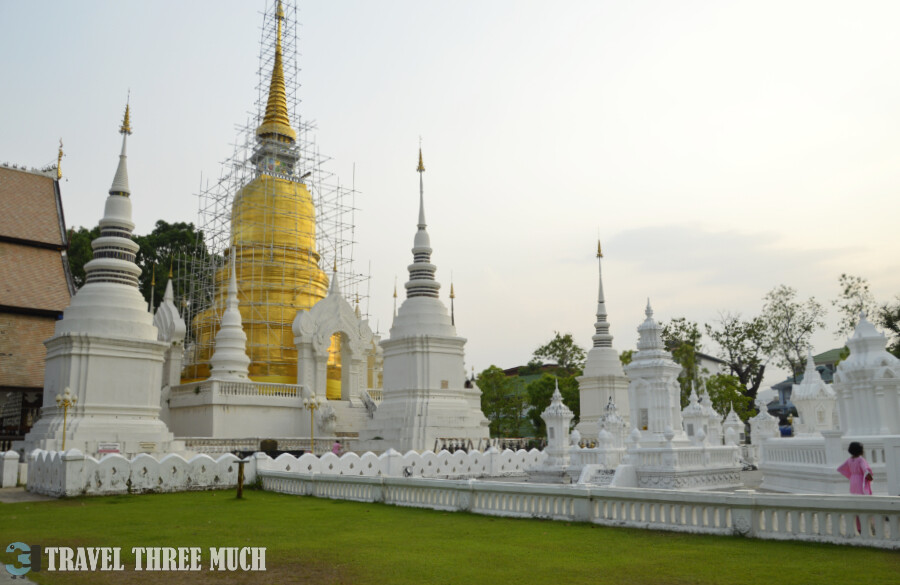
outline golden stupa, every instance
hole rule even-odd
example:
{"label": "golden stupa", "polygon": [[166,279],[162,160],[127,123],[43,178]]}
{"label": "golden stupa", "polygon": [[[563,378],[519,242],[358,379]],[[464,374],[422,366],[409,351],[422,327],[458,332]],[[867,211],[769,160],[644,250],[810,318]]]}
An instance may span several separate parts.
{"label": "golden stupa", "polygon": [[[193,323],[194,335],[200,352],[194,364],[183,371],[183,382],[208,378],[210,371],[208,362],[212,353],[218,318],[224,310],[231,264],[235,263],[240,313],[247,338],[247,352],[251,360],[249,375],[253,381],[292,384],[297,384],[297,353],[294,345],[292,323],[298,311],[309,308],[326,296],[329,280],[318,264],[320,257],[316,249],[316,227],[315,210],[310,193],[296,169],[299,156],[294,146],[297,136],[289,121],[282,61],[281,37],[284,14],[280,1],[277,12],[277,36],[275,56],[264,119],[256,131],[257,145],[251,158],[257,175],[235,195],[231,215],[231,250],[226,252],[226,265],[215,274],[215,302],[197,315]],[[328,369],[327,398],[340,399],[340,359],[339,336],[332,339]]]}

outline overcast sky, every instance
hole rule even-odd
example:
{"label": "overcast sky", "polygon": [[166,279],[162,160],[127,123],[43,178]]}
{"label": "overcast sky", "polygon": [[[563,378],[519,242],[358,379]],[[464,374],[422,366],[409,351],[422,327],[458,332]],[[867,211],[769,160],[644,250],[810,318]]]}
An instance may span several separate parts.
{"label": "overcast sky", "polygon": [[[756,315],[765,293],[783,282],[830,305],[842,271],[866,277],[882,302],[900,293],[898,210],[900,163],[900,2],[701,2],[349,1],[301,2],[301,114],[318,122],[317,141],[346,185],[354,169],[358,198],[356,263],[364,270],[371,261],[371,320],[385,335],[390,325],[394,279],[405,282],[417,215],[416,149],[423,136],[426,212],[444,302],[453,272],[458,332],[467,339],[467,362],[476,369],[521,365],[556,330],[573,333],[581,346],[590,346],[596,303],[596,239],[603,239],[605,288],[616,349],[633,349],[647,296],[661,321],[680,316],[707,323],[726,310]],[[0,96],[0,161],[39,167],[55,162],[58,138],[65,142],[62,193],[68,226],[96,226],[116,167],[122,109],[130,88],[134,133],[129,142],[129,167],[137,233],[148,233],[156,220],[196,221],[200,177],[218,177],[220,162],[231,155],[236,127],[254,107],[262,1],[0,1],[0,48],[6,77]],[[815,337],[816,353],[840,345],[830,328]]]}

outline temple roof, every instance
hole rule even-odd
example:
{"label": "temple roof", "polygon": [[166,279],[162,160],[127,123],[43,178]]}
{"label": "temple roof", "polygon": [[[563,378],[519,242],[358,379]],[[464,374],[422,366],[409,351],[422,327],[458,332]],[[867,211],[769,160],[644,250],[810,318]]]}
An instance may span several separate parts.
{"label": "temple roof", "polygon": [[54,180],[46,175],[0,166],[0,237],[9,238],[53,246],[61,249],[66,247],[63,214]]}

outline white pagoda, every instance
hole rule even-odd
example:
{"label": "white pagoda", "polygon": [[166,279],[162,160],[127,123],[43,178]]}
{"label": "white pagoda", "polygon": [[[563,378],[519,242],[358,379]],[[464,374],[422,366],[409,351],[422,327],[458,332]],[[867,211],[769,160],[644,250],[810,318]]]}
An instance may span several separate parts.
{"label": "white pagoda", "polygon": [[466,340],[458,336],[452,320],[438,294],[440,285],[434,278],[436,267],[431,261],[432,250],[425,220],[423,174],[425,170],[420,149],[418,166],[420,193],[418,224],[412,251],[414,260],[409,266],[409,280],[405,285],[407,297],[394,318],[389,338],[380,342],[384,351],[383,400],[360,435],[360,450],[384,451],[390,447],[404,453],[409,450],[424,451],[449,440],[466,445],[471,443],[476,446],[489,438],[488,421],[481,410],[479,388],[465,388],[464,347]]}

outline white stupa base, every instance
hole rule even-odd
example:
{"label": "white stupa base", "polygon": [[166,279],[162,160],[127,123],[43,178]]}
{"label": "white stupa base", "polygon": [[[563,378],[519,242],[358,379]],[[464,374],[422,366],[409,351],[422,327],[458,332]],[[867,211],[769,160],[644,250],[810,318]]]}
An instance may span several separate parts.
{"label": "white stupa base", "polygon": [[489,437],[489,423],[480,410],[473,408],[464,393],[469,389],[451,390],[398,390],[385,393],[385,399],[359,436],[359,450],[381,452],[391,448],[400,452],[434,450],[436,445],[446,440],[460,441],[464,444],[486,442]]}
{"label": "white stupa base", "polygon": [[[173,435],[158,417],[158,409],[126,409],[114,407],[99,408],[95,407],[75,416],[69,415],[65,422],[65,449],[77,448],[85,454],[95,457],[117,452],[129,457],[142,453],[156,454],[185,452],[184,443],[176,440]],[[48,416],[42,416],[22,442],[22,448],[26,454],[38,449],[49,451],[61,451],[63,446],[63,414],[54,413]]]}

